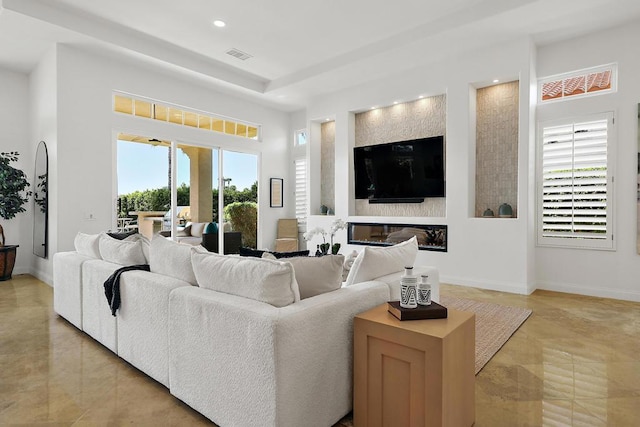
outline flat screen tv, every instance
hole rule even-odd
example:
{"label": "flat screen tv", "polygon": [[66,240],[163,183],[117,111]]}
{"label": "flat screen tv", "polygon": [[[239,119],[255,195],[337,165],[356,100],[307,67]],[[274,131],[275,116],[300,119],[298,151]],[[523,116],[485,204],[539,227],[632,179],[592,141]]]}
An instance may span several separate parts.
{"label": "flat screen tv", "polygon": [[354,148],[355,194],[356,199],[368,199],[372,202],[418,202],[427,197],[445,197],[444,140],[443,136],[433,137],[402,141]]}

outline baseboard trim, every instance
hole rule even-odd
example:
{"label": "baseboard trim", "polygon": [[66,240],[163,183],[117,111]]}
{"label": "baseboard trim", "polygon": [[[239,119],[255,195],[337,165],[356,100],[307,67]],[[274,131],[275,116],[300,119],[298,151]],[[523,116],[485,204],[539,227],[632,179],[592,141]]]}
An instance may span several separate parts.
{"label": "baseboard trim", "polygon": [[480,281],[472,279],[452,276],[444,275],[440,275],[440,282],[448,284],[473,287],[483,289],[499,291],[518,294],[527,295],[531,294],[536,289],[532,289],[526,284],[515,285],[511,282],[492,281],[484,280]]}
{"label": "baseboard trim", "polygon": [[41,271],[35,269],[31,269],[30,274],[45,283],[51,287],[53,287],[53,280],[52,276]]}
{"label": "baseboard trim", "polygon": [[53,287],[53,281],[52,276],[36,269],[27,267],[21,267],[19,268],[14,268],[12,276],[21,275],[30,275],[52,287]]}
{"label": "baseboard trim", "polygon": [[32,271],[30,267],[15,266],[12,273],[12,276],[26,274],[32,274]]}
{"label": "baseboard trim", "polygon": [[538,289],[543,290],[568,293],[596,297],[615,299],[629,301],[640,302],[640,292],[615,290],[599,287],[587,287],[574,284],[551,282],[538,282]]}

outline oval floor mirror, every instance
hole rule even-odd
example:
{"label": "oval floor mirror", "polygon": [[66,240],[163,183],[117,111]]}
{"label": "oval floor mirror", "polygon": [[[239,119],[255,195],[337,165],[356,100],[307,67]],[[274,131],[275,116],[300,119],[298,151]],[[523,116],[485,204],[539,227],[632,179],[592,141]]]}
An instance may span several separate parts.
{"label": "oval floor mirror", "polygon": [[40,141],[37,148],[35,162],[35,182],[33,187],[34,203],[33,243],[33,253],[38,256],[43,258],[47,258],[47,246],[48,240],[47,236],[48,220],[48,156],[46,142]]}

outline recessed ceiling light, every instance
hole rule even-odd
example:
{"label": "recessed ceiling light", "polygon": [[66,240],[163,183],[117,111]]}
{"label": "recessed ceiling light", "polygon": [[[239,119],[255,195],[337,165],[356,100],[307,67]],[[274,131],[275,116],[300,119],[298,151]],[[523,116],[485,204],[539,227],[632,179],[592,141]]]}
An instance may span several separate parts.
{"label": "recessed ceiling light", "polygon": [[396,105],[398,104],[398,101],[394,101],[393,104]]}
{"label": "recessed ceiling light", "polygon": [[424,97],[425,96],[421,95],[420,94],[419,99],[423,99]]}
{"label": "recessed ceiling light", "polygon": [[224,21],[220,20],[214,20],[213,23],[214,26],[221,28],[226,26],[226,23]]}
{"label": "recessed ceiling light", "polygon": [[369,109],[374,110],[377,108],[374,106],[373,106]]}
{"label": "recessed ceiling light", "polygon": [[498,79],[494,79],[493,82],[493,83],[497,83],[500,81]]}
{"label": "recessed ceiling light", "polygon": [[329,118],[324,119],[328,122],[329,120],[330,122],[330,118]]}

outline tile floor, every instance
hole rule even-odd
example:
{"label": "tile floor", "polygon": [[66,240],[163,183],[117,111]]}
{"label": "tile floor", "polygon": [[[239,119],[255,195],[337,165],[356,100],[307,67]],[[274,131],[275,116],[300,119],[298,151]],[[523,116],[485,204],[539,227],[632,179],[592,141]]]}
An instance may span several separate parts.
{"label": "tile floor", "polygon": [[[476,377],[476,426],[640,426],[640,304],[542,291],[525,296],[454,286],[442,285],[443,294],[497,303],[532,308],[533,314]],[[28,275],[21,275],[0,283],[0,425],[84,426],[117,425],[213,425],[208,420],[169,394],[168,390],[138,371],[55,314],[52,308],[52,288]],[[336,425],[352,425],[348,418]]]}

